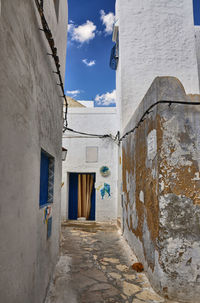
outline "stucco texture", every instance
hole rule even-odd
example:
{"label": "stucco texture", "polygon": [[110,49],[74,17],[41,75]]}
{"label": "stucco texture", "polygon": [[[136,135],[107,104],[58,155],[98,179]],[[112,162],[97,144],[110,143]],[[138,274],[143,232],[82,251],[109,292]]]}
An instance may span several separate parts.
{"label": "stucco texture", "polygon": [[[95,218],[97,221],[116,220],[117,218],[118,179],[118,145],[110,138],[96,138],[88,136],[83,139],[81,135],[70,132],[65,132],[63,139],[63,146],[68,149],[67,157],[63,167],[63,179],[64,185],[62,188],[62,219],[64,220],[68,219],[68,205],[69,175],[70,172],[81,173],[96,173],[96,178],[95,188],[96,190],[96,209]],[[109,134],[116,135],[118,130],[118,118],[116,108],[69,108],[69,127],[75,130],[92,134],[101,134],[99,135]],[[96,162],[90,163],[86,161],[86,147],[98,147],[98,157]],[[104,182],[110,186],[110,197],[107,193],[102,200],[101,190],[104,186]],[[103,177],[100,172],[101,166],[106,166],[109,168],[110,172],[109,176]]]}
{"label": "stucco texture", "polygon": [[193,4],[191,0],[140,0],[117,0],[116,10],[117,12],[117,20],[119,27],[119,61],[117,75],[117,102],[121,103],[122,111],[122,130],[126,127],[127,121],[129,120],[156,76],[176,76],[183,84],[187,94],[192,93],[199,93],[199,83],[198,76],[197,59],[195,47],[195,37],[193,15]]}
{"label": "stucco texture", "polygon": [[[123,215],[124,235],[144,266],[153,288],[166,298],[195,303],[199,302],[200,289],[199,284],[200,272],[199,268],[200,234],[200,207],[199,146],[199,124],[200,106],[177,104],[159,104],[153,108],[135,132],[127,136],[123,141]],[[132,119],[126,130],[130,130],[134,124],[138,122],[145,110],[152,104],[161,100],[181,100],[187,102],[188,99],[180,82],[175,78],[156,78]]]}
{"label": "stucco texture", "polygon": [[[41,27],[40,18],[34,1],[17,0],[15,1],[3,1],[1,5],[0,28],[0,39],[1,43],[0,52],[0,119],[1,123],[0,134],[0,172],[0,190],[1,194],[0,205],[0,301],[8,303],[39,303],[43,302],[48,284],[59,253],[60,207],[61,163],[62,131],[62,100],[59,96],[61,92],[56,84],[57,80],[53,72],[53,60],[45,54],[50,51],[44,35],[39,29]],[[51,238],[47,240],[47,226],[43,223],[44,217],[44,209],[39,209],[40,167],[40,163],[41,147],[55,158],[54,197],[52,208],[53,212],[53,222]],[[65,65],[67,16],[67,1],[60,1],[59,19],[57,23],[53,1],[45,1],[45,11],[47,20],[57,43],[58,52],[62,66]],[[64,74],[64,67],[61,72]]]}

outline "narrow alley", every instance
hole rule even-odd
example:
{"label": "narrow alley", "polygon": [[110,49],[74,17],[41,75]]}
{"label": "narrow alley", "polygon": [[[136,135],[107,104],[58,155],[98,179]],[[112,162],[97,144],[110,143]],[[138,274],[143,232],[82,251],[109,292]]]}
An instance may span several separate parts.
{"label": "narrow alley", "polygon": [[130,303],[155,302],[153,303],[164,302],[168,302],[156,294],[152,289],[144,273],[138,273],[132,269],[131,265],[137,260],[115,225],[111,223],[99,223],[71,221],[63,224],[62,229],[61,252],[61,256],[56,269],[45,303],[90,303],[111,302],[115,303],[119,302]]}
{"label": "narrow alley", "polygon": [[200,0],[18,0],[12,1],[0,0],[0,172],[0,303],[200,303]]}

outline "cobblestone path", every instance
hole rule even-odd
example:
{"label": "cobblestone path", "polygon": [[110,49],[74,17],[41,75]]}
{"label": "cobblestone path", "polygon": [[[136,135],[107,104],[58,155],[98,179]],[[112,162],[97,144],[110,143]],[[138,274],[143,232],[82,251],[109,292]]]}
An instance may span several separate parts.
{"label": "cobblestone path", "polygon": [[137,261],[126,242],[121,236],[115,225],[110,224],[86,223],[76,222],[68,222],[62,228],[61,256],[56,268],[53,280],[50,286],[48,294],[45,303],[101,303],[106,302],[120,303],[118,302],[130,303],[155,302],[153,303],[163,302],[167,302],[153,291],[144,273],[137,273],[130,266]]}

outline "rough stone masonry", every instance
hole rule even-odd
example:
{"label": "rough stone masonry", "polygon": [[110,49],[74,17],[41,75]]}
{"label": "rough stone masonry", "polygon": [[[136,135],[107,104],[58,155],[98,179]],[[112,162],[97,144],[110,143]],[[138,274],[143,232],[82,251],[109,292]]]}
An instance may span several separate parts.
{"label": "rough stone masonry", "polygon": [[129,243],[144,266],[152,285],[157,292],[170,299],[177,299],[183,302],[199,302],[200,290],[200,180],[199,172],[200,162],[200,105],[188,105],[192,101],[199,100],[199,96],[187,96],[182,85],[177,78],[169,77],[158,77],[154,81],[128,125],[125,132],[131,130],[138,122],[147,109],[156,102],[163,100],[188,102],[188,104],[159,104],[153,107],[135,132],[125,137],[123,141],[123,216],[124,234]]}

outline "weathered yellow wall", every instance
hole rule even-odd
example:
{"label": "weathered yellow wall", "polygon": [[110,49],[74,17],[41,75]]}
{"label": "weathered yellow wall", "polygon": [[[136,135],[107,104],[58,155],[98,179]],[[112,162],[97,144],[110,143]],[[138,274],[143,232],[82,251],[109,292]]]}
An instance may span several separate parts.
{"label": "weathered yellow wall", "polygon": [[[135,131],[123,139],[123,214],[124,234],[139,259],[144,265],[153,287],[167,298],[178,299],[184,302],[198,302],[200,293],[200,272],[199,268],[200,258],[200,179],[199,175],[200,161],[200,105],[160,104],[154,107]],[[179,91],[185,91],[177,79],[171,78],[172,82],[164,82],[155,80],[127,128],[129,131],[137,123],[148,106],[160,100],[155,98],[165,89],[166,93],[162,96],[163,100],[177,101],[175,94],[180,96]],[[174,95],[168,99],[167,91],[174,91]],[[182,95],[182,101],[187,101],[189,97]]]}

